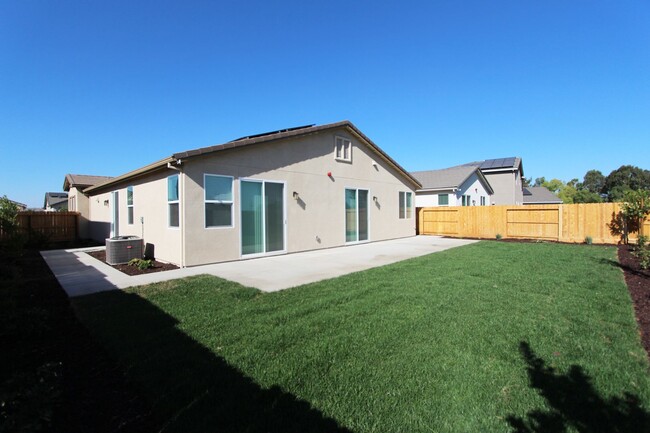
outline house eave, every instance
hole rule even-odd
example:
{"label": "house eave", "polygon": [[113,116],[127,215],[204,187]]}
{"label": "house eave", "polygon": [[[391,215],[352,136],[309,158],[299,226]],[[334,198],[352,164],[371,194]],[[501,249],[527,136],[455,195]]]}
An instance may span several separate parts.
{"label": "house eave", "polygon": [[174,163],[178,161],[175,157],[168,157],[148,165],[124,174],[113,178],[107,181],[90,187],[83,190],[84,194],[91,195],[107,191],[113,186],[122,182],[144,176],[158,170],[166,168],[169,163]]}

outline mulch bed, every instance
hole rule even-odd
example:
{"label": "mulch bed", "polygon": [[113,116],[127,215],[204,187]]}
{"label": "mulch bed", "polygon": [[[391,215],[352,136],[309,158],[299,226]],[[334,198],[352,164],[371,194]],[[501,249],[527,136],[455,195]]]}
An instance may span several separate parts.
{"label": "mulch bed", "polygon": [[[128,275],[133,276],[177,269],[179,269],[178,266],[172,264],[160,262],[154,260],[153,267],[146,269],[142,270],[135,266],[131,266],[127,264],[113,265],[108,265]],[[106,263],[106,254],[104,249],[99,251],[95,251],[87,252],[89,255],[105,263]]]}
{"label": "mulch bed", "polygon": [[626,282],[633,302],[637,320],[640,330],[642,343],[650,358],[650,269],[644,270],[640,268],[638,259],[632,255],[632,245],[618,245],[618,255],[620,266],[624,272]]}

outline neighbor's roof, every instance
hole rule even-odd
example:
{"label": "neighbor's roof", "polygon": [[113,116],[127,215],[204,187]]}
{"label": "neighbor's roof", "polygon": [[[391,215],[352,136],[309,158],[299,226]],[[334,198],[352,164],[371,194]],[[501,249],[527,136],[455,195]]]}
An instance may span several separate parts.
{"label": "neighbor's roof", "polygon": [[272,142],[283,139],[309,135],[328,130],[340,128],[345,128],[363,142],[380,157],[399,172],[415,186],[419,188],[421,184],[415,178],[367,137],[355,126],[348,120],[339,122],[322,125],[308,125],[285,129],[242,137],[222,144],[180,152],[141,168],[90,187],[84,191],[89,192],[102,189],[116,183],[137,177],[165,167],[170,163],[177,164],[185,160],[231,149]]}
{"label": "neighbor's roof", "polygon": [[523,187],[523,198],[524,204],[559,204],[564,203],[558,197],[545,187],[540,186],[538,187]]}
{"label": "neighbor's roof", "polygon": [[465,165],[443,169],[425,171],[411,172],[411,175],[417,179],[422,185],[421,190],[435,190],[456,189],[461,187],[464,182],[476,173],[491,195],[493,190],[490,184],[485,178],[477,166]]}
{"label": "neighbor's roof", "polygon": [[81,189],[99,184],[111,179],[111,177],[107,176],[84,175],[74,174],[66,174],[64,181],[63,187],[64,191],[68,191],[72,187],[78,187]]}
{"label": "neighbor's roof", "polygon": [[523,177],[523,168],[522,159],[519,157],[508,157],[504,158],[490,159],[487,160],[471,162],[463,165],[468,166],[476,166],[485,172],[505,170],[521,170]]}
{"label": "neighbor's roof", "polygon": [[45,195],[44,202],[44,206],[45,208],[48,204],[51,206],[64,202],[67,202],[68,198],[68,194],[65,192],[46,192]]}

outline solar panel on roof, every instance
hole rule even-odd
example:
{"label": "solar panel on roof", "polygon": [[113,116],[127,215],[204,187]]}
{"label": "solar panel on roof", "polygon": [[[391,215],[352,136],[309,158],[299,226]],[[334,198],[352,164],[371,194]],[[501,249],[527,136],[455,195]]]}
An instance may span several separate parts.
{"label": "solar panel on roof", "polygon": [[480,168],[483,169],[504,168],[505,167],[513,167],[515,162],[516,158],[512,157],[502,158],[486,160],[481,164]]}
{"label": "solar panel on roof", "polygon": [[256,138],[275,134],[280,133],[292,131],[302,129],[309,128],[315,126],[315,124],[309,124],[311,125],[307,125],[289,128],[273,131],[257,134],[245,136],[232,140],[230,141],[233,142],[248,139]]}

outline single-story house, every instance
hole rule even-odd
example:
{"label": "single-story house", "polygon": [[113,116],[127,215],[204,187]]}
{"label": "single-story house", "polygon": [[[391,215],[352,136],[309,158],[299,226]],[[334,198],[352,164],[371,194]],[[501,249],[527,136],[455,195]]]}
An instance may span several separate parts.
{"label": "single-story house", "polygon": [[153,246],[156,258],[182,267],[339,246],[415,235],[414,194],[421,184],[348,120],[319,126],[311,125],[243,137],[226,143],[177,153],[141,168],[84,189],[84,193],[88,198],[88,220],[105,228],[102,233],[94,232],[95,240],[120,235],[140,235],[150,250]]}
{"label": "single-story house", "polygon": [[561,204],[564,202],[544,186],[539,186],[537,187],[523,187],[523,195],[524,205],[532,205],[555,204]]}
{"label": "single-story house", "polygon": [[68,194],[64,192],[47,192],[45,193],[43,209],[49,212],[64,211],[68,210]]}
{"label": "single-story house", "polygon": [[523,196],[523,179],[524,175],[522,159],[519,157],[508,157],[506,158],[490,159],[482,161],[473,162],[465,165],[476,166],[480,168],[482,174],[486,177],[493,189],[494,193],[491,198],[493,205],[521,205],[524,203]]}
{"label": "single-story house", "polygon": [[[83,190],[94,185],[108,181],[112,177],[104,176],[70,174],[66,174],[63,186],[63,190],[67,192],[68,196],[68,211],[80,212],[79,225],[79,237],[83,239],[93,238],[92,230],[93,228],[88,219],[89,213],[89,199],[87,195],[83,194]],[[101,237],[102,230],[101,227],[97,230],[97,237]]]}
{"label": "single-story house", "polygon": [[483,206],[491,204],[491,198],[494,192],[490,184],[477,166],[466,165],[437,170],[411,172],[411,175],[421,183],[422,187],[416,191],[415,203],[417,207],[454,206]]}

